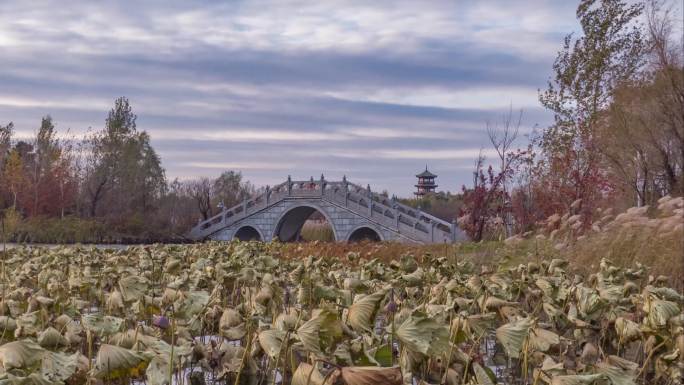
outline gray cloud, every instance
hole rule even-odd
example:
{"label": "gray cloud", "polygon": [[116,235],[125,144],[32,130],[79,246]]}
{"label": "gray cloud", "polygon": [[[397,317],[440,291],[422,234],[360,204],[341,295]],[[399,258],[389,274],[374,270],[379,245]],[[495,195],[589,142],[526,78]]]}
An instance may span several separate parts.
{"label": "gray cloud", "polygon": [[138,116],[138,127],[149,131],[170,177],[186,178],[201,175],[216,175],[224,168],[239,169],[256,184],[276,184],[291,174],[299,178],[317,177],[324,171],[330,178],[343,176],[406,196],[411,192],[415,173],[427,164],[439,175],[440,186],[453,191],[468,183],[475,153],[486,144],[485,121],[498,119],[510,103],[525,110],[525,129],[550,121],[536,101],[537,88],[544,88],[552,60],[564,34],[576,28],[572,2],[444,1],[324,1],[204,1],[190,5],[184,1],[150,1],[74,2],[9,0],[0,3],[0,57],[4,58],[0,79],[0,123],[14,121],[19,136],[30,136],[42,116],[51,113],[60,130],[78,134],[101,126],[115,97],[128,96]]}

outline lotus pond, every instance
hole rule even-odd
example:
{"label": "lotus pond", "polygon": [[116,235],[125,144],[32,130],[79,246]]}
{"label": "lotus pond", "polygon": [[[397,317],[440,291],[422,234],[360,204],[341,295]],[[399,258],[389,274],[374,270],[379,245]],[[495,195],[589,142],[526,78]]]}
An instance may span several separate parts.
{"label": "lotus pond", "polygon": [[5,252],[2,257],[0,312],[0,385],[97,384],[294,384],[298,385],[347,384],[528,384],[581,385],[680,384],[684,367],[684,296],[667,285],[667,277],[653,277],[644,265],[621,268],[604,259],[595,273],[585,276],[575,274],[565,260],[555,259],[512,266],[485,266],[456,258],[432,255],[399,255],[390,261],[350,252],[343,258],[318,257],[282,258],[278,250],[283,245],[251,242],[163,246],[140,246],[117,250],[72,247],[40,248],[17,247]]}

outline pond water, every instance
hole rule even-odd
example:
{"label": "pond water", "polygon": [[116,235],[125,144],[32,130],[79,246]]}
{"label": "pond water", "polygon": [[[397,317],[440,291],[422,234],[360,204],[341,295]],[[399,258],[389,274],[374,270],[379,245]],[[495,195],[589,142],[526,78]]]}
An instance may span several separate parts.
{"label": "pond water", "polygon": [[125,249],[129,247],[141,246],[141,244],[49,244],[27,243],[8,243],[4,244],[0,244],[0,251],[6,249],[8,250],[13,248],[22,247],[43,247],[47,248],[66,247],[96,248],[101,249],[115,249],[120,250]]}

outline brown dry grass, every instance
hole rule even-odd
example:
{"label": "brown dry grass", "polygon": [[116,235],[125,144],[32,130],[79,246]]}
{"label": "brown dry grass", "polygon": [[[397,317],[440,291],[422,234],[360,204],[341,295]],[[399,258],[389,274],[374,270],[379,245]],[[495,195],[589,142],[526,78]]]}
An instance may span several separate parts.
{"label": "brown dry grass", "polygon": [[321,221],[307,220],[304,224],[301,230],[301,236],[303,240],[308,241],[317,241],[328,242],[334,240],[334,233],[331,226],[329,225],[327,221]]}
{"label": "brown dry grass", "polygon": [[375,243],[367,242],[352,244],[315,241],[280,245],[272,249],[282,258],[305,258],[309,255],[332,258],[347,262],[347,253],[359,253],[359,257],[366,260],[377,258],[387,262],[407,254],[413,255],[419,260],[426,255],[445,256],[450,261],[470,261],[477,265],[488,266],[492,268],[516,266],[521,263],[536,262],[558,258],[570,261],[569,271],[585,274],[597,271],[601,258],[607,258],[618,266],[632,267],[638,262],[647,267],[653,276],[663,275],[670,278],[670,285],[680,291],[684,290],[684,203],[682,198],[663,200],[657,208],[633,208],[615,217],[605,210],[590,230],[579,230],[573,224],[577,219],[570,215],[555,218],[554,225],[541,230],[536,234],[529,234],[525,237],[517,236],[502,242],[491,242],[425,245],[411,245],[392,242]]}

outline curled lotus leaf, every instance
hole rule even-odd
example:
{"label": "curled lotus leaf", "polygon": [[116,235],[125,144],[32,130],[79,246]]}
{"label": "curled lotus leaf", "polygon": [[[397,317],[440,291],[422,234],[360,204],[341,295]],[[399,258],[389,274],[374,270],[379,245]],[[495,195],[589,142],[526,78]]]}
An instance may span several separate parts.
{"label": "curled lotus leaf", "polygon": [[286,331],[293,331],[296,327],[299,319],[299,315],[297,311],[292,311],[288,313],[280,313],[276,318],[274,323],[275,327],[279,330]]}
{"label": "curled lotus leaf", "polygon": [[449,347],[449,331],[446,325],[438,322],[419,311],[415,311],[396,329],[396,336],[406,348],[410,351],[430,356],[433,355],[439,355],[447,351]]}
{"label": "curled lotus leaf", "polygon": [[0,329],[5,331],[6,332],[14,332],[14,331],[17,327],[18,326],[16,320],[8,316],[4,315],[0,316]]}
{"label": "curled lotus leaf", "polygon": [[37,341],[39,345],[45,348],[56,348],[60,346],[64,346],[68,345],[68,341],[66,339],[59,331],[52,327],[48,327],[38,335]]}
{"label": "curled lotus leaf", "polygon": [[330,379],[326,381],[325,377],[320,373],[320,371],[313,366],[305,362],[301,362],[293,374],[291,381],[291,385],[328,385],[334,383]]}
{"label": "curled lotus leaf", "polygon": [[4,384],[13,385],[55,385],[55,382],[49,380],[39,373],[34,372],[29,374],[26,376],[21,376],[10,373],[4,373],[5,379],[0,378],[0,383]]}
{"label": "curled lotus leaf", "polygon": [[168,258],[166,262],[164,267],[164,271],[167,273],[172,273],[177,271],[181,266],[182,261],[178,258],[173,257],[169,258]]}
{"label": "curled lotus leaf", "polygon": [[520,305],[516,302],[510,302],[494,296],[489,296],[484,302],[481,307],[484,311],[488,311],[501,308],[505,306],[513,306]]}
{"label": "curled lotus leaf", "polygon": [[344,279],[342,287],[346,290],[349,290],[353,292],[356,291],[361,291],[366,289],[366,284],[365,286],[364,282],[359,279],[355,278],[348,277]]}
{"label": "curled lotus leaf", "polygon": [[648,285],[644,290],[647,292],[652,294],[656,296],[660,299],[675,302],[684,302],[684,296],[672,288],[666,287],[655,287]]}
{"label": "curled lotus leaf", "polygon": [[355,332],[360,333],[364,332],[371,333],[375,320],[377,314],[382,302],[386,295],[385,289],[372,294],[364,296],[353,303],[349,309],[347,321],[349,325]]}
{"label": "curled lotus leaf", "polygon": [[117,378],[130,376],[143,368],[146,362],[146,358],[142,355],[131,350],[113,345],[106,344],[102,344],[99,349],[95,362],[91,371],[91,375],[97,378]]}
{"label": "curled lotus leaf", "polygon": [[490,369],[489,372],[478,363],[474,361],[473,365],[473,369],[475,376],[478,385],[496,385],[496,378]]}
{"label": "curled lotus leaf", "polygon": [[7,343],[0,346],[0,363],[6,371],[16,368],[19,369],[25,369],[30,367],[39,362],[40,362],[45,351],[40,345],[30,340],[22,340]]}
{"label": "curled lotus leaf", "polygon": [[115,312],[120,310],[124,308],[124,304],[122,294],[117,289],[112,292],[108,294],[105,304],[106,309],[110,312]]}
{"label": "curled lotus leaf", "polygon": [[240,314],[237,310],[230,308],[226,308],[223,312],[219,321],[219,325],[220,329],[225,329],[234,327],[244,322]]}
{"label": "curled lotus leaf", "polygon": [[423,269],[419,268],[409,274],[405,274],[400,276],[400,280],[405,286],[412,287],[421,286],[424,282],[424,274]]}
{"label": "curled lotus leaf", "polygon": [[268,304],[268,302],[272,300],[274,296],[274,292],[273,288],[269,285],[263,285],[257,293],[253,298],[254,302],[258,303],[256,304],[264,305],[264,306]]}
{"label": "curled lotus leaf", "polygon": [[122,297],[125,302],[129,302],[137,300],[146,294],[149,287],[149,280],[144,277],[137,275],[130,275],[119,279],[119,287]]}
{"label": "curled lotus leaf", "polygon": [[229,340],[238,340],[242,338],[246,333],[245,325],[244,321],[237,310],[230,308],[224,310],[222,315],[219,321],[219,330],[221,335]]}
{"label": "curled lotus leaf", "polygon": [[605,303],[597,291],[593,289],[582,286],[578,287],[576,292],[577,308],[582,316],[592,319],[596,318],[600,310],[604,308]]}
{"label": "curled lotus leaf", "polygon": [[397,385],[401,385],[403,381],[401,370],[399,366],[386,368],[380,367],[362,367],[357,366],[353,367],[342,367],[340,370],[341,377],[345,384],[350,385],[373,385],[378,384]]}
{"label": "curled lotus leaf", "polygon": [[41,317],[40,311],[33,311],[35,312],[30,312],[19,315],[16,319],[16,322],[18,327],[14,333],[21,332],[21,335],[27,336],[31,336],[35,335],[41,331],[40,323]]}
{"label": "curled lotus leaf", "polygon": [[654,329],[659,329],[666,326],[669,319],[676,316],[680,313],[680,309],[676,303],[669,301],[653,299],[649,299],[644,303],[643,310],[648,313],[647,318],[649,326]]}
{"label": "curled lotus leaf", "polygon": [[82,323],[85,329],[95,333],[95,334],[103,336],[110,336],[120,331],[124,321],[122,318],[111,316],[105,316],[100,313],[93,313],[91,314],[86,314],[81,316]]}
{"label": "curled lotus leaf", "polygon": [[270,329],[262,331],[258,334],[258,340],[261,347],[266,353],[270,357],[275,360],[280,355],[282,350],[282,346],[285,341],[287,337],[288,333],[280,330],[274,329]]}
{"label": "curled lotus leaf", "polygon": [[642,335],[639,324],[623,317],[618,317],[615,321],[615,326],[616,332],[619,337],[621,342],[624,343],[630,342],[639,339]]}
{"label": "curled lotus leaf", "polygon": [[597,372],[604,374],[608,377],[613,385],[636,385],[636,376],[639,368],[638,364],[617,356],[613,355],[606,357],[605,361],[597,363],[596,366]]}
{"label": "curled lotus leaf", "polygon": [[70,378],[79,369],[81,362],[81,357],[86,358],[78,352],[69,355],[61,352],[46,352],[42,359],[40,371],[43,377],[51,381],[59,383],[63,382]]}
{"label": "curled lotus leaf", "polygon": [[496,337],[502,345],[507,355],[513,358],[519,358],[525,342],[533,325],[533,321],[529,318],[521,318],[521,319],[505,324],[496,329]]}
{"label": "curled lotus leaf", "polygon": [[205,291],[188,291],[177,309],[177,316],[182,317],[188,319],[201,313],[204,311],[209,302],[209,293]]}
{"label": "curled lotus leaf", "polygon": [[543,294],[547,297],[551,299],[555,299],[555,288],[550,281],[550,280],[542,278],[538,278],[535,282],[535,284],[538,288],[542,290]]}
{"label": "curled lotus leaf", "polygon": [[467,316],[464,321],[463,329],[466,334],[470,339],[474,340],[479,338],[486,333],[491,330],[493,330],[496,323],[496,313],[487,313],[471,315]]}
{"label": "curled lotus leaf", "polygon": [[168,374],[170,369],[169,366],[168,361],[160,357],[154,357],[150,362],[147,367],[145,371],[146,378],[149,385],[168,385],[169,381],[169,376]]}
{"label": "curled lotus leaf", "polygon": [[603,374],[584,374],[582,375],[561,375],[552,377],[551,385],[606,385],[607,377]]}
{"label": "curled lotus leaf", "polygon": [[110,341],[113,345],[120,346],[129,349],[134,346],[139,333],[139,331],[135,329],[129,329],[123,332],[119,332],[111,336]]}
{"label": "curled lotus leaf", "polygon": [[624,288],[623,286],[608,284],[602,284],[598,289],[599,296],[603,299],[611,303],[615,303],[623,299],[623,292]]}
{"label": "curled lotus leaf", "polygon": [[322,300],[326,300],[334,302],[338,298],[339,290],[335,288],[330,286],[316,285],[313,289],[313,296],[317,301]]}
{"label": "curled lotus leaf", "polygon": [[181,298],[182,294],[179,290],[176,290],[169,287],[165,288],[161,298],[161,303],[164,305],[172,304],[173,303],[177,300]]}
{"label": "curled lotus leaf", "polygon": [[560,344],[560,339],[559,335],[551,331],[541,328],[535,327],[530,330],[529,337],[529,344],[530,348],[537,351],[544,352],[548,351],[551,347]]}
{"label": "curled lotus leaf", "polygon": [[336,312],[325,309],[320,309],[314,313],[312,318],[301,325],[297,331],[297,335],[307,351],[319,356],[324,356],[333,352],[337,344],[342,340],[343,332],[342,324]]}

